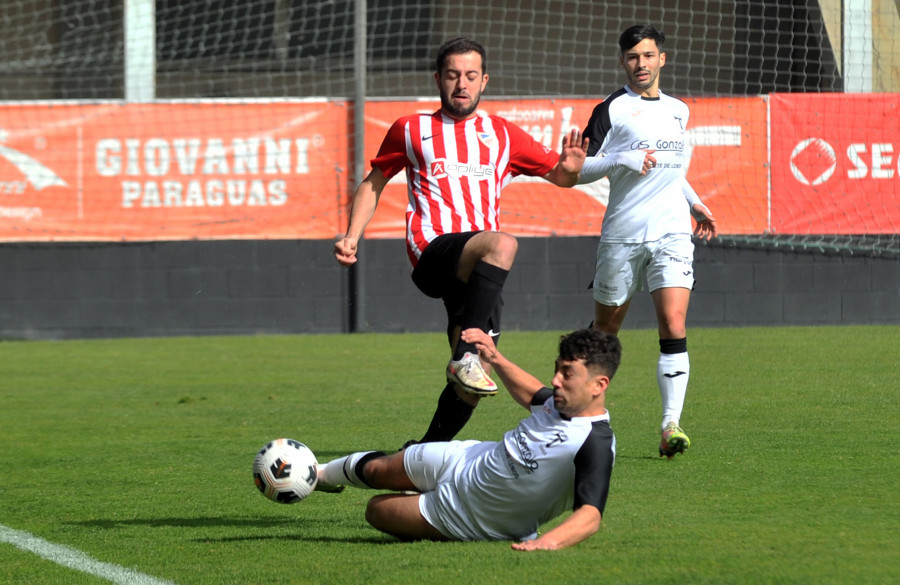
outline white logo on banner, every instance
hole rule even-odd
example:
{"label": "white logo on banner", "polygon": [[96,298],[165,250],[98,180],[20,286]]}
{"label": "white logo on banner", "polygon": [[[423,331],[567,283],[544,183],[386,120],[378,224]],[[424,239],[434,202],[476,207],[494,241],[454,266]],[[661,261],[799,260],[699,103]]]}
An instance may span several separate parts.
{"label": "white logo on banner", "polygon": [[[67,186],[66,182],[59,177],[56,173],[33,158],[23,153],[0,144],[0,157],[4,158],[21,172],[30,183],[38,190],[54,186]],[[0,128],[0,143],[4,142],[10,133]]]}
{"label": "white logo on banner", "polygon": [[[830,178],[835,171],[837,159],[833,148],[825,141],[819,138],[809,138],[802,141],[796,145],[791,154],[790,161],[790,167],[793,175],[797,181],[805,185],[814,186],[822,184]],[[817,157],[821,159],[828,165],[826,169],[817,176],[813,177],[809,177],[797,166],[796,162],[801,153],[805,153],[804,158],[813,157]],[[806,173],[811,171],[807,168]]]}

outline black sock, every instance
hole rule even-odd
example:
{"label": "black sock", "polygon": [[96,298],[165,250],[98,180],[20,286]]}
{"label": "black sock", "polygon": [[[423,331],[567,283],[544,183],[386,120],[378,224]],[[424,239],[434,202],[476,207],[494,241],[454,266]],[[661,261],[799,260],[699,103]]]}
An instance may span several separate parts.
{"label": "black sock", "polygon": [[454,384],[448,383],[440,395],[437,407],[430,425],[420,442],[427,442],[450,441],[466,425],[476,407],[461,400],[457,394]]}
{"label": "black sock", "polygon": [[686,338],[672,339],[659,339],[660,353],[667,354],[678,354],[687,352],[687,343]]}
{"label": "black sock", "polygon": [[[473,269],[465,288],[464,312],[460,324],[462,330],[474,327],[487,331],[492,313],[500,299],[509,271],[480,260]],[[453,359],[458,360],[467,352],[477,353],[475,347],[460,340],[453,355]]]}

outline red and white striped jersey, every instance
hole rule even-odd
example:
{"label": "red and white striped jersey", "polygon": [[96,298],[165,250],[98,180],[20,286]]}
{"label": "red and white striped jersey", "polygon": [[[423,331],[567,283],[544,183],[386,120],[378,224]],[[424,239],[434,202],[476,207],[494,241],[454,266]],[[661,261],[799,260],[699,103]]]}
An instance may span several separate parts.
{"label": "red and white striped jersey", "polygon": [[557,164],[560,155],[539,143],[519,127],[497,116],[476,116],[460,122],[438,111],[430,115],[424,114],[406,116],[395,121],[385,137],[376,157],[371,160],[372,167],[378,167],[388,179],[406,168],[409,200],[406,213],[407,247],[410,260],[414,268],[425,247],[441,234],[483,230],[499,231],[499,202],[501,190],[517,175],[543,176]]}

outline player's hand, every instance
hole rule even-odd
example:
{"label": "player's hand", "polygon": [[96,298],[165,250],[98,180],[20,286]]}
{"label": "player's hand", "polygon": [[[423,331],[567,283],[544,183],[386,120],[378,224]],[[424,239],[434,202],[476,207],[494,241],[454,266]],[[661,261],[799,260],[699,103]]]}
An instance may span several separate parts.
{"label": "player's hand", "polygon": [[548,543],[542,542],[540,538],[536,539],[511,543],[511,548],[514,550],[523,551],[546,550],[556,550],[560,547]]}
{"label": "player's hand", "polygon": [[573,127],[567,135],[563,136],[559,164],[560,168],[569,173],[578,173],[581,169],[588,152],[589,138],[582,136],[579,129]]}
{"label": "player's hand", "polygon": [[479,328],[469,328],[460,332],[460,340],[474,345],[478,351],[481,359],[491,365],[495,359],[500,355],[491,336]]}
{"label": "player's hand", "polygon": [[650,150],[645,150],[645,154],[643,163],[641,169],[640,174],[643,176],[647,174],[651,169],[655,167],[657,162],[656,158],[652,154],[657,150],[654,149]]}
{"label": "player's hand", "polygon": [[717,236],[717,225],[716,220],[712,215],[708,208],[699,203],[695,203],[691,209],[691,214],[696,221],[696,225],[694,232],[699,238],[709,240]]}
{"label": "player's hand", "polygon": [[336,242],[334,246],[334,254],[336,259],[341,266],[349,267],[357,262],[357,255],[358,242],[355,238],[345,237]]}

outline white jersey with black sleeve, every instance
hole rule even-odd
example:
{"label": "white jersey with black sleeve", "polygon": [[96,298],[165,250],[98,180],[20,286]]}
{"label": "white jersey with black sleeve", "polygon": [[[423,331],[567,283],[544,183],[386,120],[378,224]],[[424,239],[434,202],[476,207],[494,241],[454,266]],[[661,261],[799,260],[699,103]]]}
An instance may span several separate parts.
{"label": "white jersey with black sleeve", "polygon": [[[601,240],[609,242],[638,243],[655,241],[669,234],[691,234],[690,205],[699,200],[685,179],[686,165],[685,146],[689,109],[686,103],[660,92],[658,98],[645,98],[626,86],[610,95],[594,109],[584,133],[590,141],[587,159],[581,173],[580,183],[589,183],[608,175],[610,183],[609,201],[602,225]],[[655,150],[656,166],[642,176],[639,171],[646,150]]]}
{"label": "white jersey with black sleeve", "polygon": [[608,412],[600,416],[565,418],[555,408],[551,389],[545,387],[535,395],[531,407],[532,415],[524,419],[499,442],[458,441],[455,453],[446,460],[448,481],[442,481],[433,492],[424,494],[419,507],[427,520],[447,535],[460,540],[522,540],[535,538],[539,526],[566,511],[571,511],[590,504],[603,513],[608,495],[610,478],[615,456],[615,437],[610,427]]}

